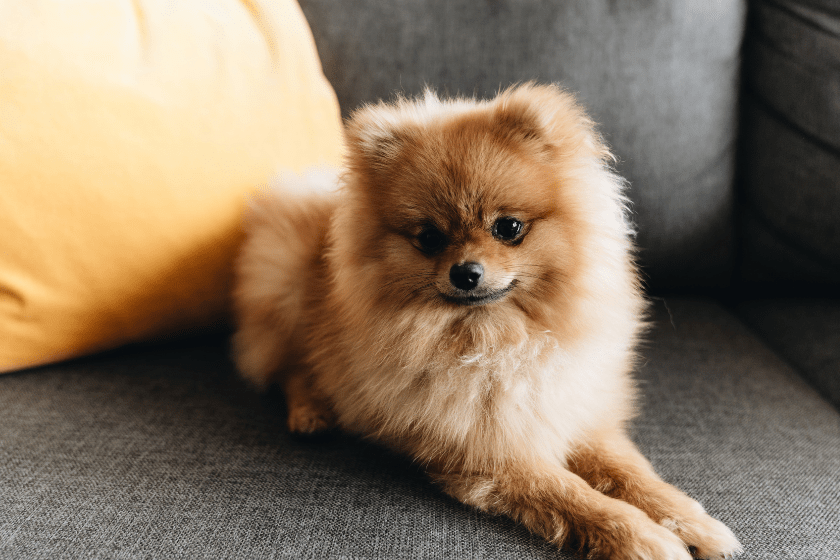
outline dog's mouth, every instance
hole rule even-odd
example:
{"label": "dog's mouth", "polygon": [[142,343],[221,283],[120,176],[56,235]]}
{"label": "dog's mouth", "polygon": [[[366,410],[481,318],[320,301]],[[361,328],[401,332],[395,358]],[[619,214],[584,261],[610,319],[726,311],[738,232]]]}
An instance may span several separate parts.
{"label": "dog's mouth", "polygon": [[457,305],[466,306],[481,306],[498,301],[506,297],[514,288],[517,283],[516,278],[512,282],[503,288],[495,290],[482,290],[471,292],[460,291],[457,293],[440,293],[441,297],[446,301]]}

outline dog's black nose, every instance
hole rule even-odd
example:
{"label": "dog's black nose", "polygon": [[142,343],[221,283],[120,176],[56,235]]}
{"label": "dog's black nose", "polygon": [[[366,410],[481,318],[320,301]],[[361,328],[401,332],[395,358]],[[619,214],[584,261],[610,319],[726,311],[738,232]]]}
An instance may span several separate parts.
{"label": "dog's black nose", "polygon": [[482,283],[484,272],[483,266],[475,262],[467,262],[460,264],[456,264],[451,267],[449,275],[451,284],[455,287],[461,290],[469,291],[474,289]]}

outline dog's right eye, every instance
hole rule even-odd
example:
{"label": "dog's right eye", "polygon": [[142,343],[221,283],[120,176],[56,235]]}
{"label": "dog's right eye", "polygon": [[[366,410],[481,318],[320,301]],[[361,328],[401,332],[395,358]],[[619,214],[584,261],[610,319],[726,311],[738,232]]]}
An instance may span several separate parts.
{"label": "dog's right eye", "polygon": [[514,242],[519,239],[523,231],[523,223],[519,220],[511,216],[507,216],[498,219],[494,224],[492,233],[497,239],[508,242]]}
{"label": "dog's right eye", "polygon": [[430,226],[423,229],[417,236],[417,241],[423,251],[429,253],[434,253],[444,248],[447,242],[445,235],[436,228]]}

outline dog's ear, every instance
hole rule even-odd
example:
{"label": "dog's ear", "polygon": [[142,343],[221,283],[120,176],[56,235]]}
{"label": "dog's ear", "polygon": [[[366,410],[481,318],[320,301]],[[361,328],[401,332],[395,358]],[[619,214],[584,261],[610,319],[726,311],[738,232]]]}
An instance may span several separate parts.
{"label": "dog's ear", "polygon": [[578,153],[582,149],[593,154],[598,159],[611,157],[594,129],[594,124],[575,100],[572,95],[553,85],[539,85],[528,83],[506,89],[496,98],[495,125],[504,138],[514,141],[536,144],[545,155],[561,155],[565,153]]}
{"label": "dog's ear", "polygon": [[531,103],[518,99],[509,99],[502,102],[498,105],[494,114],[493,124],[497,135],[508,140],[530,143],[548,143],[549,135],[539,111]]}
{"label": "dog's ear", "polygon": [[347,122],[346,137],[350,165],[358,171],[381,171],[390,167],[399,157],[405,147],[414,137],[411,125],[399,118],[392,106],[381,104],[364,107],[355,112]]}

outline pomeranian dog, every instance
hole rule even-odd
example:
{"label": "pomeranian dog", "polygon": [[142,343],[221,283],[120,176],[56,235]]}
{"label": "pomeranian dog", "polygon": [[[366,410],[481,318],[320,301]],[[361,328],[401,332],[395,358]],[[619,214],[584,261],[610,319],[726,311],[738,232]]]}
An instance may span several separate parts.
{"label": "pomeranian dog", "polygon": [[367,106],[354,113],[346,125],[347,162],[336,175],[288,177],[255,199],[247,219],[247,236],[237,267],[235,355],[242,376],[261,388],[277,382],[285,391],[290,431],[307,434],[335,426],[410,454],[449,495],[482,511],[509,516],[557,545],[580,549],[591,558],[668,560],[730,557],[741,549],[730,529],[706,514],[700,504],[661,480],[625,433],[637,396],[631,373],[645,305],[633,261],[633,249],[620,178],[610,170],[611,155],[572,96],[553,86],[526,84],[506,90],[493,100],[441,100],[428,91],[423,98]]}

